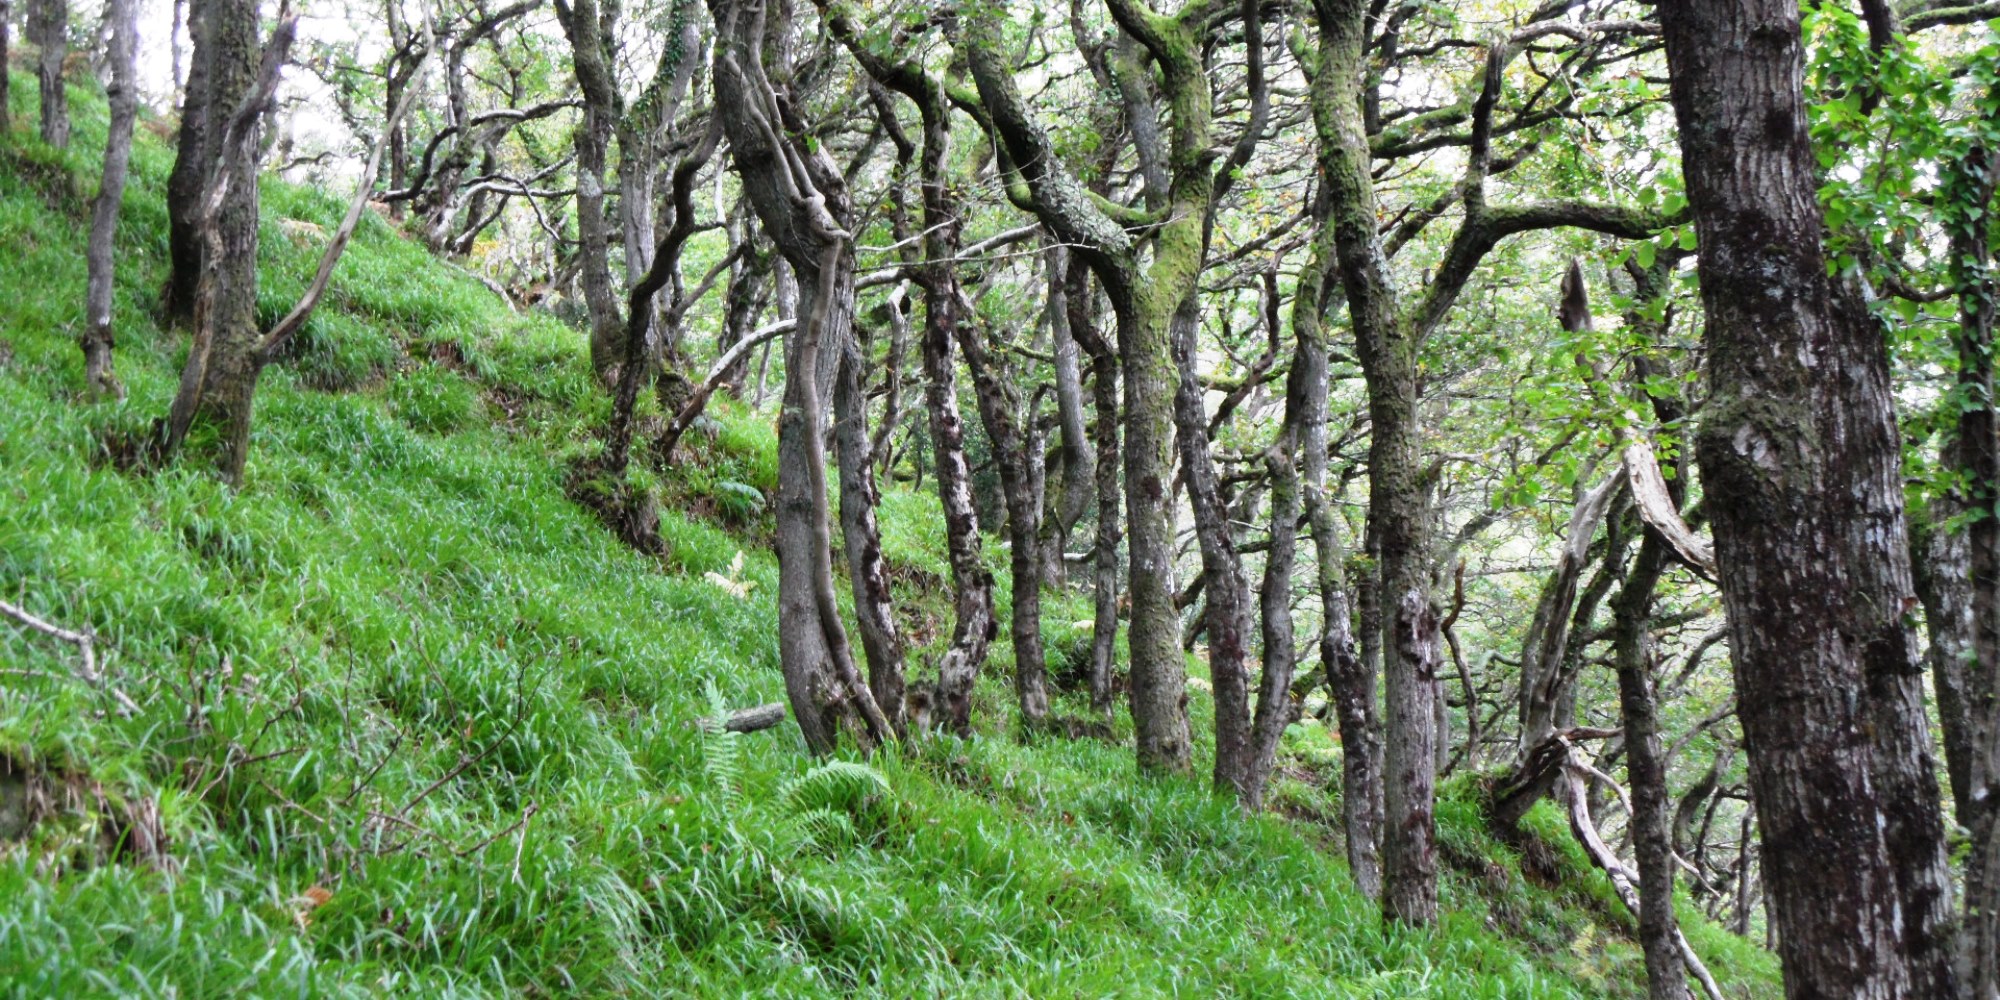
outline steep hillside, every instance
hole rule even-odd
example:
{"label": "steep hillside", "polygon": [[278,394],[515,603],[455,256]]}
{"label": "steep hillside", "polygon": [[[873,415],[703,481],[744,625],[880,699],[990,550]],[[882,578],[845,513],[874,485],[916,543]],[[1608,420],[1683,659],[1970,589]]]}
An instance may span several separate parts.
{"label": "steep hillside", "polygon": [[[1468,781],[1444,806],[1448,916],[1435,934],[1386,928],[1350,883],[1332,833],[1338,747],[1315,723],[1296,729],[1274,815],[1249,818],[1193,781],[1141,781],[1126,746],[1090,740],[1017,743],[999,680],[983,682],[976,739],[935,738],[863,761],[814,762],[791,726],[751,735],[707,734],[696,722],[723,709],[780,700],[772,560],[757,541],[775,469],[770,418],[727,403],[684,465],[646,475],[666,496],[661,559],[628,550],[564,492],[565,473],[609,408],[588,377],[581,336],[547,317],[516,315],[480,285],[369,218],[293,356],[265,376],[245,488],[234,493],[194,468],[134,477],[111,467],[101,442],[165,412],[184,342],[149,319],[164,273],[166,147],[143,127],[120,238],[118,370],[131,398],[97,406],[80,401],[83,230],[105,118],[101,101],[78,90],[74,150],[53,152],[18,129],[0,143],[0,597],[53,623],[94,633],[103,688],[81,680],[75,648],[6,621],[0,629],[0,993],[19,996],[417,995],[1598,997],[1640,994],[1644,977],[1627,920],[1548,815],[1534,818],[1550,842],[1523,854],[1484,835]],[[290,305],[341,206],[325,192],[266,184],[262,303],[270,313]],[[933,500],[907,491],[887,497],[884,524],[913,624],[941,620],[942,541]],[[1776,995],[1774,962],[1689,912],[1691,937],[1734,996]],[[1086,612],[1061,600],[1049,616],[1052,643]],[[15,123],[30,118],[33,81],[15,77]]]}

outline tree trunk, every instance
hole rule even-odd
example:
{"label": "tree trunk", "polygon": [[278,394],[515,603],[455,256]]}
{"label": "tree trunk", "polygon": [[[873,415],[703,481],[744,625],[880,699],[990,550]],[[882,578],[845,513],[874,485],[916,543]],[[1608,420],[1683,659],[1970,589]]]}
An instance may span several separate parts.
{"label": "tree trunk", "polygon": [[205,249],[198,225],[204,197],[222,154],[222,131],[251,85],[256,68],[256,5],[246,0],[190,0],[189,27],[194,49],[182,102],[176,160],[168,181],[170,275],[162,305],[173,322],[187,322],[193,319],[197,286],[202,274]]}
{"label": "tree trunk", "polygon": [[[935,708],[942,725],[962,735],[970,733],[971,692],[997,627],[993,608],[992,577],[983,564],[983,543],[971,486],[972,475],[963,446],[964,427],[958,404],[952,350],[954,328],[962,321],[956,316],[955,275],[951,264],[934,268],[933,278],[953,286],[927,298],[922,354],[926,378],[925,393],[939,496],[946,522],[947,544],[953,574],[955,619],[952,643],[939,662],[939,677]],[[927,183],[925,196],[932,197]],[[950,260],[948,255],[932,259]]]}
{"label": "tree trunk", "polygon": [[834,596],[819,382],[823,347],[842,343],[853,320],[853,240],[844,227],[849,210],[841,175],[820,147],[804,147],[793,137],[763,63],[766,10],[762,0],[711,0],[709,7],[718,26],[713,75],[716,104],[743,187],[764,228],[800,278],[799,324],[787,341],[784,400],[779,423],[779,487],[776,500],[781,662],[793,713],[814,753],[831,753],[844,733],[865,750],[894,737],[894,732],[856,668]]}
{"label": "tree trunk", "polygon": [[1905,615],[1914,606],[1902,500],[1901,459],[1884,337],[1852,288],[1828,277],[1821,242],[1823,224],[1802,90],[1803,58],[1798,5],[1784,0],[1691,0],[1660,5],[1689,197],[1696,215],[1711,390],[1695,448],[1712,517],[1751,783],[1760,812],[1766,892],[1790,997],[1948,997],[1960,994],[1950,962],[1948,875],[1915,646]]}
{"label": "tree trunk", "polygon": [[[1940,707],[1950,750],[1953,734],[1963,741],[1954,774],[1962,774],[1959,813],[1968,831],[1959,967],[1969,994],[1983,999],[2000,995],[2000,811],[1995,802],[2000,793],[2000,509],[2000,411],[1996,411],[1994,364],[1995,297],[2000,291],[1992,269],[1991,218],[2000,154],[1978,142],[1950,167],[1940,195],[1949,233],[1950,275],[1961,304],[1956,342],[1959,367],[1957,384],[1963,395],[1955,442],[1955,466],[1964,479],[1973,516],[1965,530],[1969,569],[1970,654],[1963,666],[1951,664],[1954,679],[1962,679],[1962,698],[1957,705],[1945,698],[1944,677],[1940,675]],[[1979,108],[1989,121],[2000,109],[2000,89],[1990,87]]]}
{"label": "tree trunk", "polygon": [[234,90],[241,105],[211,105],[209,123],[215,131],[217,161],[195,216],[196,236],[202,240],[202,270],[194,298],[192,342],[181,383],[160,436],[160,452],[172,457],[192,435],[215,450],[211,460],[227,482],[239,483],[246,463],[254,390],[263,365],[256,308],[259,201],[258,152],[262,123],[278,71],[288,53],[295,21],[282,22],[258,68],[256,5],[207,1],[205,44],[197,60],[206,63],[211,99]]}
{"label": "tree trunk", "polygon": [[1632,797],[1631,832],[1639,874],[1639,922],[1651,1000],[1682,1000],[1687,994],[1673,896],[1675,872],[1666,767],[1651,668],[1650,612],[1654,589],[1671,556],[1669,546],[1649,532],[1614,604],[1613,657],[1618,679],[1628,778]]}
{"label": "tree trunk", "polygon": [[1229,526],[1229,511],[1224,504],[1210,451],[1206,412],[1196,370],[1195,342],[1199,324],[1199,299],[1192,293],[1178,305],[1171,323],[1178,378],[1174,409],[1177,443],[1200,551],[1207,598],[1204,619],[1215,708],[1214,788],[1230,792],[1247,805],[1250,801],[1251,738],[1249,645],[1252,629],[1248,583]]}
{"label": "tree trunk", "polygon": [[132,137],[138,102],[134,63],[136,20],[134,0],[110,0],[106,13],[111,33],[108,50],[110,69],[106,92],[110,115],[99,190],[92,204],[92,223],[87,250],[88,281],[85,314],[86,326],[81,341],[88,393],[94,398],[122,398],[125,392],[114,371],[112,356],[115,343],[114,285],[115,241],[124,190],[128,176]]}
{"label": "tree trunk", "polygon": [[[1038,556],[1038,499],[1031,476],[1029,447],[1017,419],[1033,420],[1032,414],[1016,418],[1022,400],[1008,388],[985,343],[981,332],[972,322],[959,322],[956,331],[974,383],[978,409],[998,466],[1008,527],[1011,582],[1010,633],[1015,659],[1015,688],[1024,724],[1032,728],[1044,724],[1048,713],[1045,658],[1040,629],[1040,566]],[[973,312],[969,302],[960,302],[959,311],[968,316]]]}
{"label": "tree trunk", "polygon": [[1438,697],[1439,616],[1429,594],[1427,488],[1422,477],[1417,385],[1418,339],[1398,315],[1379,238],[1371,171],[1372,155],[1363,122],[1361,98],[1368,4],[1355,0],[1327,0],[1322,4],[1320,84],[1314,88],[1314,114],[1324,141],[1321,152],[1338,258],[1370,401],[1369,504],[1370,534],[1377,552],[1381,607],[1388,611],[1385,770],[1384,914],[1408,924],[1431,924],[1437,913],[1435,828],[1433,806],[1436,773],[1434,700]]}
{"label": "tree trunk", "polygon": [[[1252,810],[1261,809],[1280,737],[1292,718],[1291,684],[1296,656],[1295,626],[1291,610],[1298,524],[1304,505],[1303,490],[1321,488],[1319,480],[1303,484],[1299,456],[1302,443],[1312,437],[1305,425],[1316,421],[1321,428],[1315,446],[1322,450],[1318,468],[1324,470],[1324,416],[1327,387],[1324,348],[1318,344],[1316,286],[1305,309],[1316,315],[1301,327],[1295,314],[1295,346],[1293,364],[1287,377],[1283,419],[1277,436],[1264,455],[1270,482],[1270,534],[1259,598],[1263,653],[1256,712],[1241,782],[1244,806]],[[1270,327],[1278,327],[1276,271],[1266,271],[1264,308]],[[1307,267],[1323,269],[1323,261],[1316,256]]]}
{"label": "tree trunk", "polygon": [[1095,304],[1088,267],[1071,255],[1064,280],[1068,331],[1090,359],[1093,424],[1093,487],[1096,503],[1096,524],[1092,543],[1093,591],[1093,635],[1089,686],[1092,712],[1108,720],[1113,710],[1118,609],[1120,523],[1118,366],[1116,353],[1097,330]]}
{"label": "tree trunk", "polygon": [[862,383],[863,353],[850,321],[846,338],[839,346],[839,366],[834,387],[835,437],[838,445],[837,462],[840,481],[839,512],[844,550],[871,691],[884,716],[900,732],[905,687],[903,642],[893,618],[888,570],[883,556],[875,511],[878,501],[867,421],[867,403]]}
{"label": "tree trunk", "polygon": [[1058,245],[1047,252],[1050,290],[1048,296],[1061,446],[1061,493],[1052,516],[1046,516],[1043,546],[1044,582],[1051,587],[1062,587],[1067,574],[1066,557],[1072,531],[1091,502],[1096,475],[1097,458],[1086,425],[1079,345],[1071,327],[1076,310],[1069,305],[1070,254]]}
{"label": "tree trunk", "polygon": [[36,72],[39,86],[40,106],[40,137],[43,143],[65,149],[69,140],[70,128],[63,65],[68,52],[67,37],[69,10],[66,0],[28,0],[26,27],[28,39],[37,47]]}
{"label": "tree trunk", "polygon": [[1293,301],[1293,330],[1297,343],[1292,378],[1301,381],[1305,400],[1299,417],[1300,487],[1307,518],[1314,535],[1317,582],[1324,623],[1320,646],[1321,663],[1331,692],[1342,749],[1342,815],[1349,868],[1358,888],[1371,900],[1380,900],[1382,875],[1379,849],[1383,808],[1381,737],[1377,710],[1373,662],[1360,655],[1351,633],[1352,611],[1346,577],[1346,550],[1330,499],[1327,469],[1328,347],[1323,327],[1336,251],[1322,213],[1314,212],[1319,229],[1308,264],[1298,282]]}
{"label": "tree trunk", "polygon": [[[589,347],[593,369],[601,379],[611,380],[611,368],[624,359],[623,332],[609,266],[610,225],[607,218],[605,184],[608,148],[622,114],[620,97],[606,47],[606,31],[615,24],[615,13],[601,12],[596,0],[557,1],[557,13],[572,50],[574,71],[584,101],[584,115],[576,130],[576,205],[583,291],[591,324]],[[837,337],[825,343],[837,350]]]}
{"label": "tree trunk", "polygon": [[[0,0],[0,68],[12,67],[10,51],[12,6],[11,0]],[[9,134],[12,128],[11,107],[11,70],[0,70],[0,137]]]}

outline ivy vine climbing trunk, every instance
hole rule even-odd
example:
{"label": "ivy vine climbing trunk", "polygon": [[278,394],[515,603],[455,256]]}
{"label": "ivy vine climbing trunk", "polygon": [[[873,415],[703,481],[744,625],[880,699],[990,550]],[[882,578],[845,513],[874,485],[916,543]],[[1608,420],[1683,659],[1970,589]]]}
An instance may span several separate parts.
{"label": "ivy vine climbing trunk", "polygon": [[1803,58],[1799,5],[1785,0],[1689,0],[1660,6],[1689,199],[1696,217],[1710,389],[1695,448],[1713,524],[1742,726],[1763,844],[1765,885],[1790,997],[1915,998],[1960,995],[1950,959],[1948,871],[1916,649],[1907,616],[1914,604],[1903,507],[1900,448],[1884,337],[1854,288],[1827,275],[1815,162],[1802,90]]}

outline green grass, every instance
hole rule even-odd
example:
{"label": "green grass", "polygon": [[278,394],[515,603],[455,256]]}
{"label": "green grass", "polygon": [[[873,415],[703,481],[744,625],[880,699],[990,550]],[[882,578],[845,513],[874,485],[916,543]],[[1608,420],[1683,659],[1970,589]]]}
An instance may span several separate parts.
{"label": "green grass", "polygon": [[[125,403],[84,404],[74,332],[80,319],[86,195],[105,120],[101,101],[78,90],[75,150],[58,155],[18,130],[0,146],[0,413],[0,592],[57,622],[97,633],[107,677],[142,707],[131,719],[75,676],[69,648],[0,624],[0,752],[20,767],[94,782],[105,791],[0,850],[0,994],[15,996],[417,995],[1594,997],[1638,992],[1638,953],[1574,857],[1561,892],[1536,888],[1484,833],[1463,789],[1439,808],[1448,841],[1499,858],[1510,878],[1447,877],[1448,916],[1433,933],[1386,927],[1352,886],[1323,816],[1337,815],[1337,745],[1315,724],[1288,739],[1283,815],[1246,817],[1192,780],[1140,780],[1128,749],[1091,741],[1014,742],[1004,643],[981,682],[979,737],[933,740],[855,763],[815,767],[791,726],[748,737],[707,736],[693,723],[721,707],[780,700],[774,563],[759,540],[775,472],[771,419],[724,403],[683,469],[659,477],[668,556],[651,560],[624,548],[561,491],[567,461],[591,451],[608,406],[589,378],[581,336],[549,319],[513,315],[486,291],[370,219],[292,356],[265,374],[245,487],[235,493],[190,467],[136,479],[101,463],[98,441],[165,412],[183,345],[149,318],[164,272],[166,147],[142,131],[120,239],[118,372],[132,392]],[[944,546],[931,497],[891,491],[883,506],[885,542],[911,623],[946,623]],[[318,248],[279,219],[331,227],[341,206],[326,194],[267,183],[262,305],[275,316],[298,293]],[[133,864],[95,846],[101,821],[135,802],[157,806],[169,864]],[[1690,930],[1735,992],[1776,995],[1770,957],[1703,925]],[[1051,648],[1089,615],[1086,595],[1049,595]],[[743,553],[747,598],[710,581]],[[15,122],[30,121],[32,81],[15,76]],[[932,627],[912,658],[919,664],[949,637]],[[1005,607],[1004,552],[989,544]]]}

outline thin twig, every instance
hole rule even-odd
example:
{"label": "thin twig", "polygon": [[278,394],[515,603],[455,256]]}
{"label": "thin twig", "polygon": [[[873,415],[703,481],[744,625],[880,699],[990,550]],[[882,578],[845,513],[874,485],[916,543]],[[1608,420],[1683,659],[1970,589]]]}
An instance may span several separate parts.
{"label": "thin twig", "polygon": [[[498,840],[524,827],[539,810],[538,804],[530,801],[519,820],[514,823],[473,845],[456,852],[459,857],[464,857],[478,853]],[[518,873],[518,859],[515,866]]]}
{"label": "thin twig", "polygon": [[119,704],[121,714],[127,716],[139,714],[138,706],[117,687],[107,683],[98,671],[93,636],[87,631],[74,631],[60,627],[29,613],[21,607],[0,599],[0,611],[31,629],[61,641],[76,645],[79,649],[81,662],[77,672],[82,680],[112,697]]}

